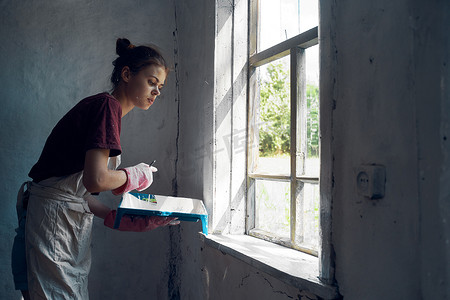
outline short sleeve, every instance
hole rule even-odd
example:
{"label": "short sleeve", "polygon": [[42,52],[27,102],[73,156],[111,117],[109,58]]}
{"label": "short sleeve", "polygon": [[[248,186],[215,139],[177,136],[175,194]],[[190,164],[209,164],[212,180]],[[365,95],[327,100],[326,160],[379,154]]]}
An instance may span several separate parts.
{"label": "short sleeve", "polygon": [[85,147],[86,152],[91,149],[110,149],[110,156],[116,156],[121,154],[120,136],[121,120],[121,108],[120,104],[117,100],[106,97],[98,101],[98,105],[92,107],[88,116],[91,119],[86,121],[89,123]]}

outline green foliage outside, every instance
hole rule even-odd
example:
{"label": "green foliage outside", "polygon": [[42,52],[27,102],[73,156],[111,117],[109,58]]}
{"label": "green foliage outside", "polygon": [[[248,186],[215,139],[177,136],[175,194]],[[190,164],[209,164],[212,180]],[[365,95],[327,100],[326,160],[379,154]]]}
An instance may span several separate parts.
{"label": "green foliage outside", "polygon": [[270,64],[267,69],[269,79],[261,83],[260,88],[260,120],[264,125],[260,127],[259,135],[260,149],[260,156],[272,156],[289,153],[290,145],[290,107],[289,98],[290,90],[289,73],[284,69],[282,63]]}
{"label": "green foliage outside", "polygon": [[[290,86],[289,73],[282,63],[272,64],[267,67],[268,79],[260,83],[260,120],[262,124],[259,132],[260,156],[265,157],[289,154],[290,148]],[[309,157],[318,157],[319,153],[319,91],[317,86],[307,85],[307,107],[308,111],[307,116],[307,148]]]}
{"label": "green foliage outside", "polygon": [[307,85],[306,95],[307,99],[307,111],[308,109],[307,118],[307,141],[308,157],[319,157],[319,87],[311,85]]}

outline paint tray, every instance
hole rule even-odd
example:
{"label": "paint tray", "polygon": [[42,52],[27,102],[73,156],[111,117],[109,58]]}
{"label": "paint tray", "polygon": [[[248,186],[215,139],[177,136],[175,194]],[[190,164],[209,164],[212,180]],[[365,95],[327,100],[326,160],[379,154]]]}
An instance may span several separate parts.
{"label": "paint tray", "polygon": [[123,215],[152,216],[175,217],[182,221],[189,221],[196,222],[201,221],[203,234],[208,235],[208,216],[204,205],[202,201],[197,199],[177,197],[148,194],[132,193],[124,193],[117,209],[116,220],[115,218],[114,228],[118,228],[120,225],[121,219]]}

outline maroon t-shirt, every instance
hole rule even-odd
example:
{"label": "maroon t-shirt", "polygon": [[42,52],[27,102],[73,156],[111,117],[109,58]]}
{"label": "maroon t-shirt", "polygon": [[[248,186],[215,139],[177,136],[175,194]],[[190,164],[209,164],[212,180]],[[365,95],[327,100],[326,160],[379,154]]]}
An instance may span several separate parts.
{"label": "maroon t-shirt", "polygon": [[84,170],[85,155],[87,150],[100,148],[101,149],[110,149],[110,157],[121,155],[120,136],[122,111],[119,101],[107,93],[101,93],[82,100],[67,113],[57,124],[52,131],[45,144],[44,148],[38,161],[32,168],[29,175],[36,182],[52,177],[56,177],[70,175]]}

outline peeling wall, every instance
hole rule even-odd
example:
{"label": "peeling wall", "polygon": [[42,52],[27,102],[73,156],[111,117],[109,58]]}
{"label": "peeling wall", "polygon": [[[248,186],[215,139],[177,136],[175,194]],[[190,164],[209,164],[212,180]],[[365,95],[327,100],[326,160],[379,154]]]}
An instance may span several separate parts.
{"label": "peeling wall", "polygon": [[317,296],[305,291],[301,291],[255,268],[249,266],[234,258],[215,249],[206,247],[202,249],[202,256],[204,260],[210,262],[214,261],[217,263],[206,263],[202,270],[204,284],[203,293],[204,299],[253,299],[282,300],[286,299],[307,300],[318,300]]}

